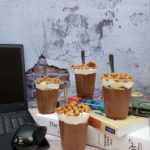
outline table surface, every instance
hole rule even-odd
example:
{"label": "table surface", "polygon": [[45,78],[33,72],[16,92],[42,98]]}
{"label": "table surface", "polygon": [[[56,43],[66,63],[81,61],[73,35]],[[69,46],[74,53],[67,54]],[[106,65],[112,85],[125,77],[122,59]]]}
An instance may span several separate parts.
{"label": "table surface", "polygon": [[[62,150],[61,141],[60,137],[55,136],[48,134],[46,134],[46,138],[50,144],[50,148],[48,149],[53,150]],[[31,114],[33,117],[34,118],[36,114],[37,112],[38,114],[38,110],[35,108],[30,108],[29,110]],[[100,150],[100,148],[93,147],[88,145],[87,144],[85,150]]]}

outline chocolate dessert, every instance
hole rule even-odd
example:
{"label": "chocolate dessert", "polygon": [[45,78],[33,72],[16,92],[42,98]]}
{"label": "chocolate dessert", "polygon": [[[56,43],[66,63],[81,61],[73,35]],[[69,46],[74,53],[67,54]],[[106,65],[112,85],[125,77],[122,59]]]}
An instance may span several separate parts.
{"label": "chocolate dessert", "polygon": [[125,119],[128,115],[129,107],[129,103],[131,95],[133,83],[133,78],[131,75],[118,73],[107,73],[109,74],[104,74],[102,77],[103,93],[105,108],[105,110],[106,116],[115,119]]}
{"label": "chocolate dessert", "polygon": [[[85,150],[86,140],[87,132],[87,128],[88,124],[87,123],[83,123],[76,125],[71,124],[67,124],[62,121],[59,121],[60,131],[62,143],[63,150]],[[74,146],[74,147],[71,146],[75,145]]]}
{"label": "chocolate dessert", "polygon": [[44,114],[53,113],[55,111],[57,104],[58,93],[60,82],[60,80],[56,78],[51,78],[44,76],[46,77],[36,79],[35,84],[36,84],[36,88],[37,104],[39,112]]}
{"label": "chocolate dessert", "polygon": [[77,65],[73,65],[71,66],[73,70],[75,75],[75,79],[76,85],[77,96],[82,97],[80,98],[92,99],[94,93],[95,81],[97,68],[95,63],[91,62],[90,62],[86,64]]}
{"label": "chocolate dessert", "polygon": [[86,140],[87,134],[87,130],[89,115],[89,113],[88,113],[90,110],[89,106],[88,106],[84,104],[73,103],[69,103],[61,106],[56,110],[58,114],[59,120],[60,131],[61,139],[63,150],[85,150]]}
{"label": "chocolate dessert", "polygon": [[95,83],[96,73],[94,73],[92,74],[85,75],[79,74],[75,74],[76,87],[77,95],[80,97],[87,99],[92,99],[94,92],[94,87]]}

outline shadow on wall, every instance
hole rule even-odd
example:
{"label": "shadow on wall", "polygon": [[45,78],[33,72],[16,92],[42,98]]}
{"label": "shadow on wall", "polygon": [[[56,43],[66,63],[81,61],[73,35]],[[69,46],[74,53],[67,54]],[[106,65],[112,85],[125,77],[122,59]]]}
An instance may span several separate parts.
{"label": "shadow on wall", "polygon": [[35,82],[34,84],[35,79],[36,79],[45,75],[45,74],[49,77],[55,78],[59,78],[61,81],[61,83],[59,93],[59,97],[61,97],[63,92],[64,86],[64,82],[69,82],[69,74],[68,69],[59,68],[54,66],[50,66],[48,65],[46,60],[44,56],[42,55],[41,55],[38,60],[36,64],[33,67],[26,71],[26,80],[27,92],[27,96],[28,104],[30,108],[33,107],[37,107],[36,99],[36,95]]}

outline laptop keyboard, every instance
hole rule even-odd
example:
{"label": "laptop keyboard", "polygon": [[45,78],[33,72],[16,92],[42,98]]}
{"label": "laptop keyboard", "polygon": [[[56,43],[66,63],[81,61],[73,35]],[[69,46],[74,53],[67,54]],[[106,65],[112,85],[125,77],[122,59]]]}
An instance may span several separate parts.
{"label": "laptop keyboard", "polygon": [[20,126],[26,123],[31,122],[27,113],[25,112],[22,113],[22,112],[19,114],[13,113],[0,115],[0,135],[2,135],[8,133],[13,132]]}

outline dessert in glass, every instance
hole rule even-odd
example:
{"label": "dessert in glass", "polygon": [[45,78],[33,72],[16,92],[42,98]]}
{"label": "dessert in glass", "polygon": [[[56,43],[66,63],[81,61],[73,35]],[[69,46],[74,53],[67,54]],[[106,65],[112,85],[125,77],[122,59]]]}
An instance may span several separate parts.
{"label": "dessert in glass", "polygon": [[85,150],[86,141],[87,135],[87,131],[89,116],[90,107],[86,105],[81,103],[77,103],[71,102],[73,103],[69,103],[62,105],[56,109],[58,116],[59,120],[60,132],[61,138],[61,142],[63,150]]}
{"label": "dessert in glass", "polygon": [[73,65],[71,67],[75,75],[75,79],[76,85],[77,96],[83,98],[88,99],[92,99],[93,97],[94,92],[95,82],[97,67],[95,63],[93,62],[88,62],[87,64]]}
{"label": "dessert in glass", "polygon": [[57,101],[59,89],[60,83],[60,79],[56,78],[50,78],[46,76],[39,78],[35,80],[36,91],[37,103],[38,109],[40,113],[45,114],[53,113],[55,110],[57,105]]}
{"label": "dessert in glass", "polygon": [[131,94],[133,83],[133,78],[131,75],[123,73],[107,73],[103,75],[102,78],[103,93],[105,108],[105,112],[107,117],[115,119],[123,119],[127,118],[129,109],[129,105]]}

